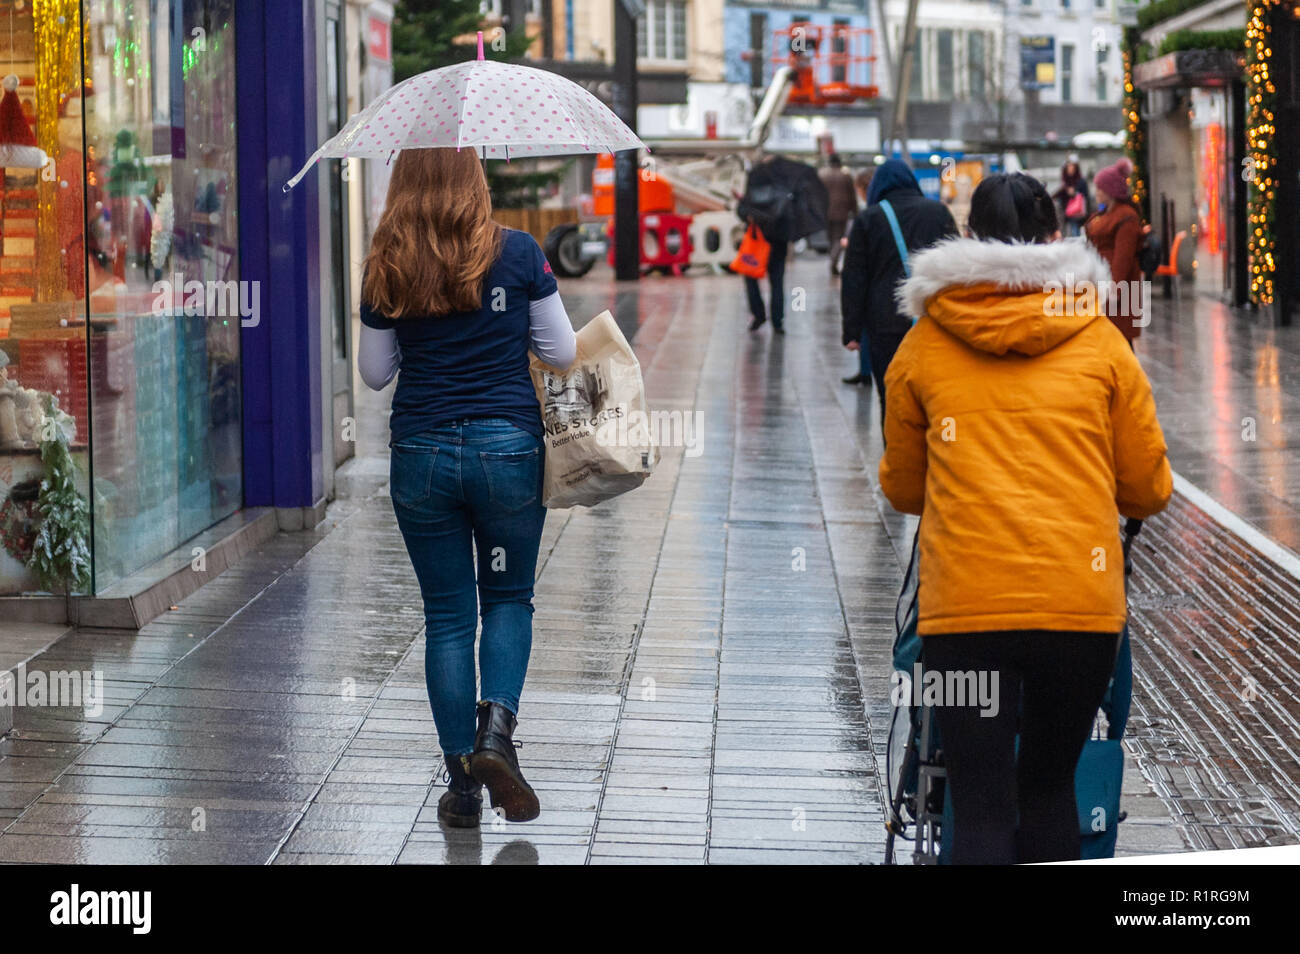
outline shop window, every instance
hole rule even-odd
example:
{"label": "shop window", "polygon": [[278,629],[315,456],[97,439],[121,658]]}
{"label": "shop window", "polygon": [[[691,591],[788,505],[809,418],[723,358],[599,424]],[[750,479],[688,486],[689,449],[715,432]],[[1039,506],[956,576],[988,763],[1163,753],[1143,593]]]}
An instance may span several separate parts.
{"label": "shop window", "polygon": [[751,12],[749,16],[750,36],[750,57],[749,62],[750,86],[756,89],[765,87],[765,66],[767,59],[768,27],[768,17],[766,13],[758,12]]}
{"label": "shop window", "polygon": [[0,344],[18,432],[6,432],[5,398],[0,394],[0,491],[16,543],[0,562],[0,590],[6,593],[58,588],[24,570],[21,514],[44,434],[30,434],[32,394],[56,400],[86,517],[80,542],[93,572],[73,581],[73,589],[99,591],[157,559],[242,506],[239,345],[240,322],[261,320],[261,302],[239,286],[234,91],[234,0],[118,1],[47,0],[40,4],[0,3],[0,57],[20,78],[17,95],[49,164],[36,171],[5,166],[0,179],[0,234],[3,238]]}
{"label": "shop window", "polygon": [[[85,258],[81,123],[82,103],[78,2],[58,0],[41,4],[0,3],[0,76],[4,77],[0,108],[0,541],[0,595],[31,593],[91,590],[90,420],[84,278]],[[56,485],[63,489],[56,500],[49,492]]]}
{"label": "shop window", "polygon": [[[842,57],[849,52],[846,33],[836,31],[832,36],[831,53]],[[831,81],[837,83],[848,83],[848,71],[846,62],[833,62],[831,69]],[[843,18],[834,18],[833,23],[836,28],[847,28],[851,26],[850,20]]]}
{"label": "shop window", "polygon": [[937,63],[937,92],[939,100],[948,101],[954,97],[955,87],[954,34],[952,30],[940,29],[935,32],[935,48]]}
{"label": "shop window", "polygon": [[971,99],[983,103],[987,98],[988,89],[987,44],[987,35],[981,32],[967,33],[967,50],[968,82]]}
{"label": "shop window", "polygon": [[1062,44],[1061,49],[1061,100],[1064,104],[1073,102],[1073,89],[1072,85],[1074,64],[1074,46],[1070,44]]}
{"label": "shop window", "polygon": [[687,61],[687,3],[683,0],[648,0],[645,12],[638,22],[638,56],[653,61],[683,63]]}
{"label": "shop window", "polygon": [[[924,38],[927,31],[917,27],[915,35],[915,42],[912,55],[907,99],[911,101],[924,99],[924,68],[923,64],[925,47]],[[903,29],[900,25],[895,32],[895,49],[902,51],[903,47]]]}

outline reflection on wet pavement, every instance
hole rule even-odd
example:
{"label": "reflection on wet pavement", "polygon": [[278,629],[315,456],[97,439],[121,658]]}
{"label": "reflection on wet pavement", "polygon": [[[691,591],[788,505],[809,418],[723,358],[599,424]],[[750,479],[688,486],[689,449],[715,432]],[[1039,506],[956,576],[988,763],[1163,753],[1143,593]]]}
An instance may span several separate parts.
{"label": "reflection on wet pavement", "polygon": [[[793,265],[790,290],[803,289],[809,308],[790,312],[786,339],[747,333],[741,284],[731,277],[650,278],[633,288],[594,278],[563,287],[576,324],[609,307],[637,348],[654,408],[699,413],[702,454],[666,446],[660,471],[638,491],[592,510],[552,511],[542,541],[532,662],[520,714],[521,760],[544,805],[538,821],[512,826],[486,811],[480,831],[444,830],[435,819],[443,769],[423,684],[422,608],[381,479],[358,480],[314,533],[282,534],[139,634],[76,632],[37,658],[41,669],[102,670],[108,683],[105,711],[90,720],[79,710],[18,709],[15,732],[0,745],[0,861],[506,864],[668,862],[879,862],[883,856],[881,782],[894,602],[912,524],[882,506],[873,485],[880,444],[874,392],[838,383],[855,363],[839,346],[836,288],[827,285],[822,261]],[[1297,683],[1300,588],[1182,500],[1143,533],[1132,601],[1139,685],[1121,852],[1294,842],[1300,813]],[[1161,312],[1138,348],[1154,377],[1177,468],[1266,529],[1294,527],[1286,461],[1287,360],[1297,336],[1256,330],[1206,312],[1179,324]],[[385,396],[358,396],[359,449],[371,476],[386,447]],[[1261,439],[1248,451],[1229,442],[1232,421],[1255,410]]]}
{"label": "reflection on wet pavement", "polygon": [[1204,298],[1184,298],[1183,302],[1162,300],[1157,292],[1152,323],[1140,339],[1138,350],[1156,393],[1160,414],[1175,469],[1202,490],[1285,546],[1300,551],[1300,468],[1294,467],[1300,430],[1300,334],[1296,328],[1277,328]]}

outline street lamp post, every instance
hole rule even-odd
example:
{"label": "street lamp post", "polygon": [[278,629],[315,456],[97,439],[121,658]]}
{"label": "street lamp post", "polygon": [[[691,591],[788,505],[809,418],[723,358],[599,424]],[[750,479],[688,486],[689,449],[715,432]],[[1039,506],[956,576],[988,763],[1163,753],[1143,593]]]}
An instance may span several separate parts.
{"label": "street lamp post", "polygon": [[[638,178],[638,158],[636,149],[617,152],[615,158],[615,189],[614,246],[616,279],[621,280],[637,280],[640,276]],[[637,114],[637,20],[645,11],[643,0],[614,0],[614,21],[613,110],[635,134]]]}
{"label": "street lamp post", "polygon": [[913,59],[916,54],[918,0],[909,0],[902,36],[901,48],[896,65],[897,72],[894,88],[894,101],[889,135],[892,139],[902,142],[901,150],[904,161],[911,166],[911,154],[907,144],[908,131],[907,126],[908,100],[910,89]]}

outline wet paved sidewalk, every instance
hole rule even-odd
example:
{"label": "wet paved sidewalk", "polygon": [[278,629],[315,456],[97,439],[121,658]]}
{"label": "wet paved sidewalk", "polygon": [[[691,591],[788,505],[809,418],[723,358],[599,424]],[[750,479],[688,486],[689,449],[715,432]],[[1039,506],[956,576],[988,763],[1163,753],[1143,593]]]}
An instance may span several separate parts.
{"label": "wet paved sidewalk", "polygon": [[[609,307],[634,340],[654,408],[700,413],[702,454],[668,446],[659,472],[639,490],[595,509],[550,513],[542,542],[532,663],[521,707],[522,762],[544,805],[537,822],[511,826],[487,813],[481,832],[443,832],[434,818],[442,767],[424,690],[421,602],[380,476],[386,438],[382,397],[362,397],[358,461],[325,525],[308,534],[282,534],[136,636],[77,631],[37,658],[41,669],[102,671],[109,684],[104,711],[18,709],[15,734],[0,744],[0,861],[368,863],[877,862],[883,860],[882,763],[894,608],[909,525],[875,499],[879,414],[871,392],[838,383],[854,362],[840,347],[835,297],[820,261],[793,266],[790,285],[805,290],[809,310],[790,314],[786,339],[746,334],[740,285],[728,276],[648,280],[632,290],[593,278],[563,287],[574,318]],[[1181,499],[1143,535],[1133,599],[1138,685],[1121,852],[1289,843],[1298,839],[1297,581],[1269,566]],[[1186,372],[1160,380],[1162,413],[1181,414]],[[1144,344],[1172,368],[1191,358],[1165,346],[1155,329]]]}

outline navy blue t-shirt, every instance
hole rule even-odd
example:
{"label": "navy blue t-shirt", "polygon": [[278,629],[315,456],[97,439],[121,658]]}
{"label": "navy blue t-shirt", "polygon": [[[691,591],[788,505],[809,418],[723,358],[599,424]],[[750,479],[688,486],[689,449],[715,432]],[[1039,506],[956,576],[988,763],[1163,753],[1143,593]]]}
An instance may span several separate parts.
{"label": "navy blue t-shirt", "polygon": [[541,413],[529,370],[529,303],[555,294],[558,286],[542,250],[529,233],[503,228],[501,253],[484,280],[480,309],[441,316],[390,319],[361,304],[360,320],[375,329],[395,329],[402,353],[390,420],[391,439],[398,441],[423,432],[439,424],[466,418],[504,418],[536,436],[542,433]]}

